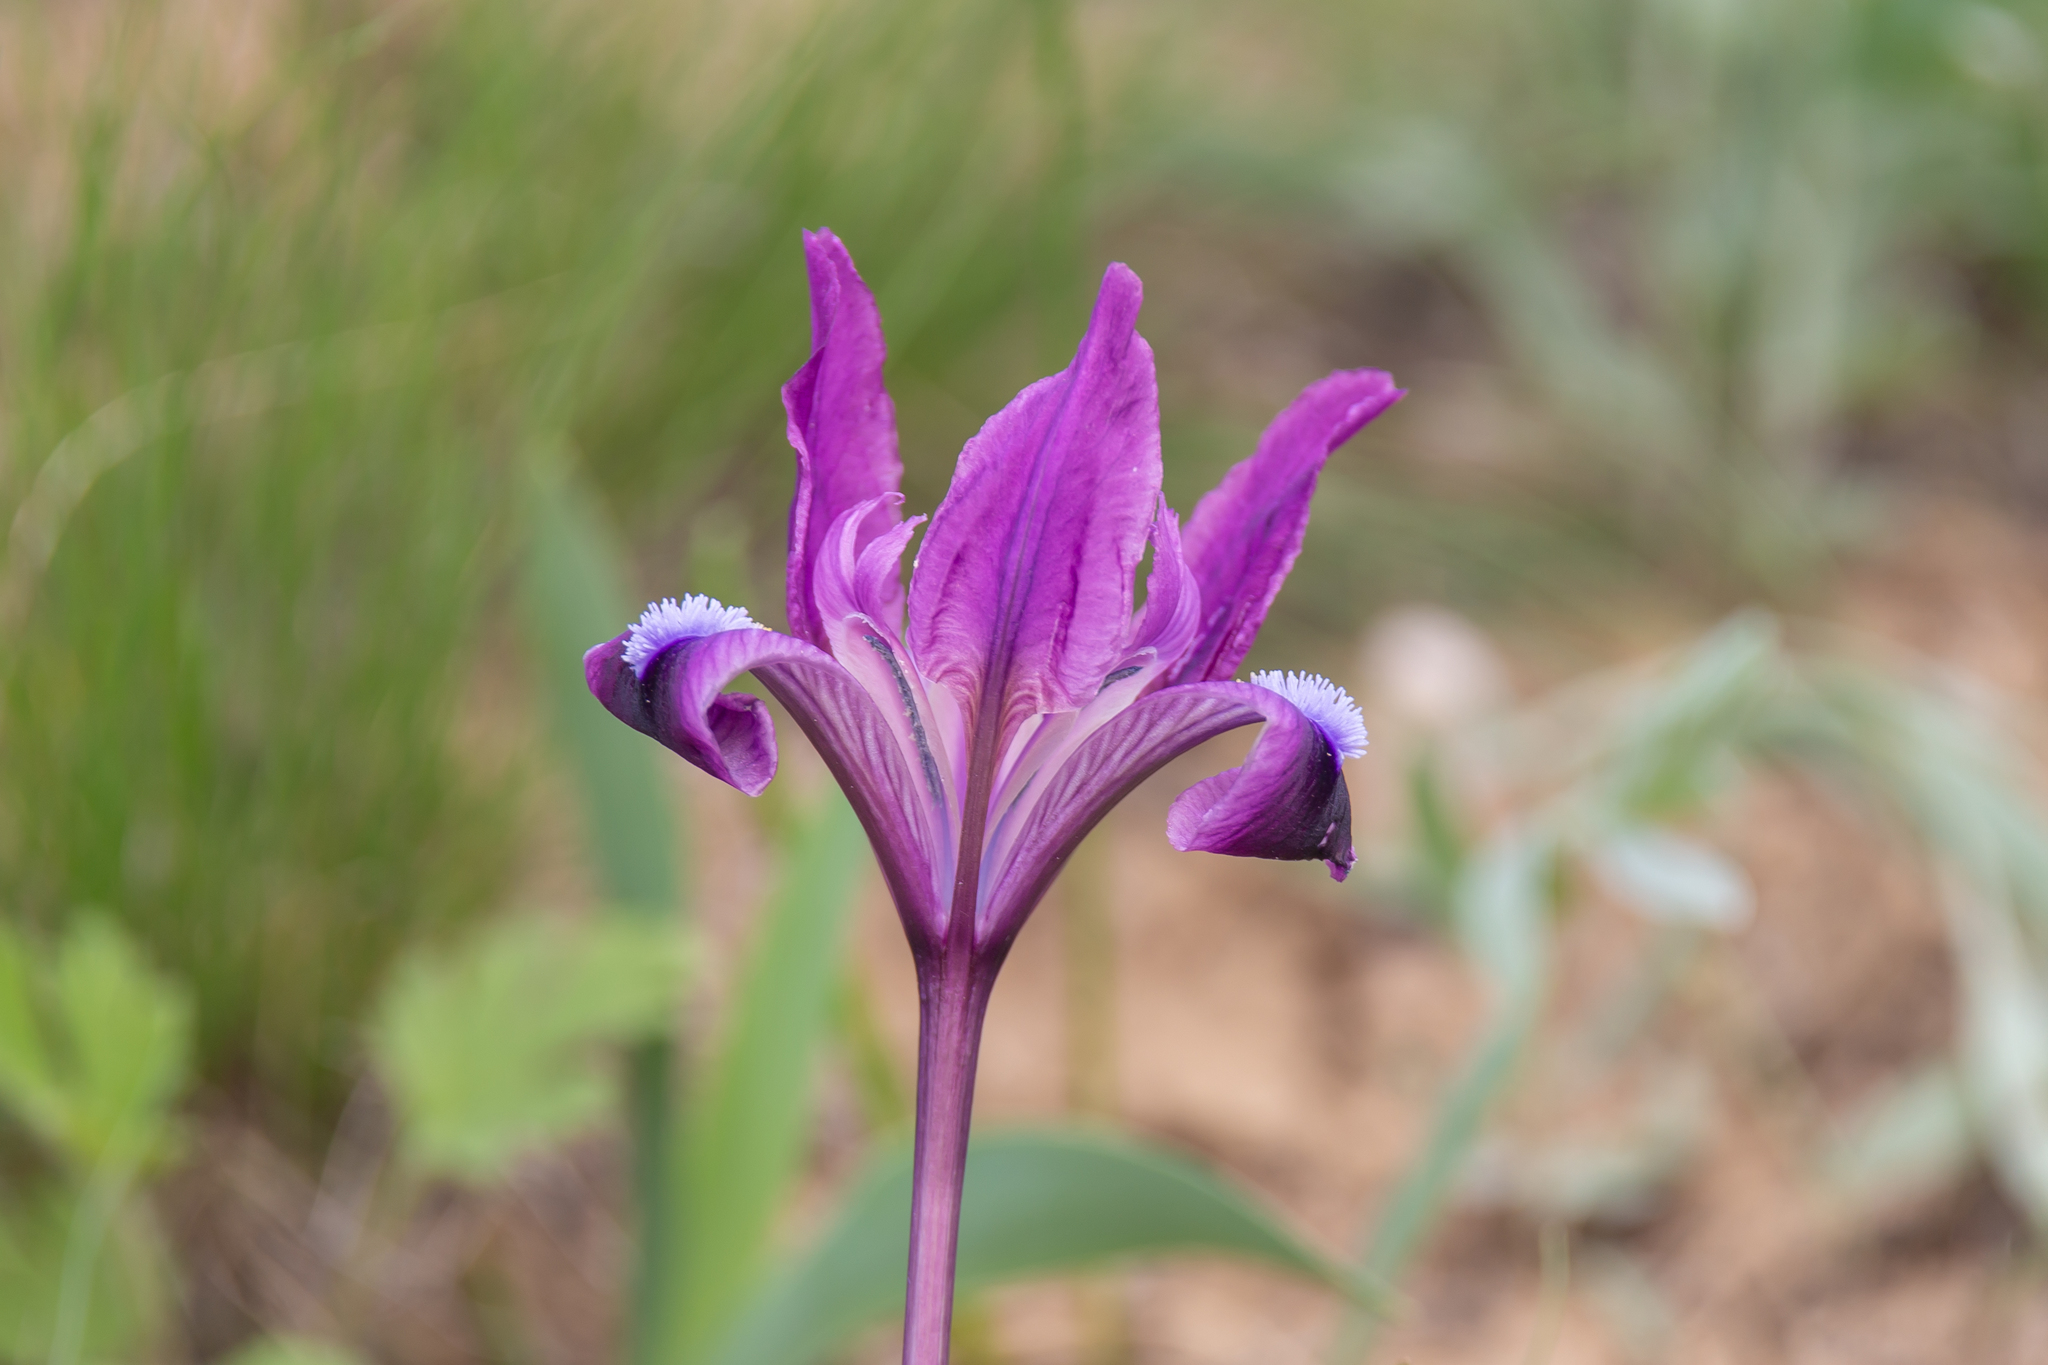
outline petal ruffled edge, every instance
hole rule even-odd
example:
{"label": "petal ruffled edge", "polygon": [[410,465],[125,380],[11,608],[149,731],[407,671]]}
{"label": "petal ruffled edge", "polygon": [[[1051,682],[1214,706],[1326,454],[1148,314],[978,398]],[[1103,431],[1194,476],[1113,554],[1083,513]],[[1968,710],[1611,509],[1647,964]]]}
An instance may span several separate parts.
{"label": "petal ruffled edge", "polygon": [[858,681],[825,652],[792,637],[761,629],[743,629],[679,642],[659,654],[640,677],[625,660],[626,634],[592,648],[584,658],[589,689],[614,715],[711,775],[753,796],[775,775],[777,755],[772,719],[759,697],[722,691],[736,676],[751,671],[806,733],[845,793],[867,832],[891,894],[912,937],[943,932],[943,890],[951,881],[951,868],[935,866],[930,850],[940,846],[931,825],[931,812],[884,716]]}

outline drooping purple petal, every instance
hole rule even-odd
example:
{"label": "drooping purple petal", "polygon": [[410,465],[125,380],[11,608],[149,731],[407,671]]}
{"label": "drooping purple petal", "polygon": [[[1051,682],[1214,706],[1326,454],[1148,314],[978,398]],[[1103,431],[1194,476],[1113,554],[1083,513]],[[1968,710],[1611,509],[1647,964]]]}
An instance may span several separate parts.
{"label": "drooping purple petal", "polygon": [[685,639],[668,646],[637,670],[630,655],[631,631],[595,647],[585,654],[586,681],[593,694],[619,719],[652,737],[699,768],[751,796],[760,794],[775,774],[778,757],[772,722],[759,699],[745,694],[722,695],[721,686],[746,667],[723,669],[724,656],[731,655],[744,637],[763,637],[784,644],[801,643],[750,628]]}
{"label": "drooping purple petal", "polygon": [[1335,879],[1342,881],[1354,862],[1349,795],[1340,760],[1323,728],[1281,694],[1252,684],[1210,683],[1199,687],[1241,689],[1247,705],[1260,709],[1267,723],[1243,765],[1208,778],[1183,792],[1169,809],[1168,839],[1177,850],[1290,860],[1325,859]]}
{"label": "drooping purple petal", "polygon": [[932,832],[930,807],[884,716],[858,682],[829,655],[804,642],[768,630],[749,628],[681,641],[660,652],[639,675],[624,657],[628,634],[598,645],[585,655],[586,680],[593,694],[619,719],[654,738],[696,766],[750,795],[758,795],[775,773],[777,754],[772,722],[760,698],[720,690],[742,673],[751,671],[788,710],[827,763],[865,827],[896,903],[912,933],[933,930],[941,922],[937,889],[950,870],[933,867],[930,850],[943,844]]}
{"label": "drooping purple petal", "polygon": [[1090,324],[1070,367],[1025,389],[969,442],[919,552],[910,590],[910,646],[926,675],[950,689],[970,715],[969,727],[995,726],[1001,736],[1037,712],[1075,709],[1095,694],[1116,662],[1130,618],[1133,573],[1143,553],[1161,483],[1157,393],[1151,350],[1134,329],[1143,289],[1129,268],[1116,263],[1108,269]]}
{"label": "drooping purple petal", "polygon": [[1185,531],[1187,561],[1201,586],[1202,620],[1197,639],[1168,681],[1184,683],[1230,678],[1247,654],[1272,602],[1300,552],[1317,478],[1330,453],[1402,396],[1389,374],[1374,369],[1337,372],[1308,386],[1265,430],[1253,455],[1234,466],[1196,508]]}
{"label": "drooping purple petal", "polygon": [[[821,541],[841,512],[878,495],[897,491],[901,478],[893,405],[882,382],[886,350],[878,309],[844,246],[828,229],[804,234],[812,302],[813,354],[783,388],[789,440],[797,455],[797,482],[790,516],[786,598],[792,634],[821,645],[811,581]],[[892,507],[863,532],[868,538],[884,533],[897,517]]]}
{"label": "drooping purple petal", "polygon": [[[1325,859],[1340,881],[1352,865],[1348,794],[1340,764],[1315,725],[1285,698],[1265,688],[1226,681],[1168,687],[1141,699],[1096,730],[1047,779],[1047,785],[1004,855],[982,912],[982,935],[991,942],[1015,933],[1089,830],[1128,793],[1165,763],[1211,738],[1250,723],[1267,722],[1244,765],[1198,784],[1176,801],[1168,826],[1174,847],[1270,858]],[[1259,801],[1266,809],[1245,811]]]}

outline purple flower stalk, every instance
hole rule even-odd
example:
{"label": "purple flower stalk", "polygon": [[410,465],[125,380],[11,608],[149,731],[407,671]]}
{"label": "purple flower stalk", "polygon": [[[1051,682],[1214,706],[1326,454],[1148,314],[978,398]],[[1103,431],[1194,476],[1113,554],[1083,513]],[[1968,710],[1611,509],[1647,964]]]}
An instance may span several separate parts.
{"label": "purple flower stalk", "polygon": [[[1143,290],[1132,270],[1111,264],[1073,363],[1020,392],[963,449],[950,489],[926,528],[905,594],[900,559],[924,517],[903,518],[894,410],[883,384],[885,343],[874,299],[836,236],[807,232],[814,352],[782,390],[799,470],[789,526],[786,635],[756,625],[745,610],[696,595],[652,604],[631,629],[586,654],[587,684],[613,714],[749,796],[761,792],[777,770],[776,736],[761,700],[721,689],[751,671],[815,744],[861,819],[904,925],[920,982],[921,1022],[905,1365],[941,1365],[947,1359],[960,1198],[980,1033],[993,981],[1016,935],[1082,837],[1125,795],[1170,759],[1231,728],[1264,724],[1244,764],[1195,784],[1172,804],[1166,830],[1175,849],[1324,862],[1340,881],[1354,862],[1343,760],[1366,749],[1360,711],[1342,689],[1316,675],[1268,673],[1232,680],[1301,547],[1316,479],[1330,452],[1402,396],[1384,371],[1340,371],[1312,384],[1268,427],[1255,450],[1202,499],[1185,529],[1163,501],[1157,391],[1151,349],[1134,328]],[[1144,602],[1134,608],[1134,578],[1150,547]]]}

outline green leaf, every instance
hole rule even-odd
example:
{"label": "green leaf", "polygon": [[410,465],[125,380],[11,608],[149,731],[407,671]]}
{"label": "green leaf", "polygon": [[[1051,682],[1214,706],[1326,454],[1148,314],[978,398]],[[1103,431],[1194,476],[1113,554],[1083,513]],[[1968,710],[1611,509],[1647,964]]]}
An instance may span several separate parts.
{"label": "green leaf", "polygon": [[864,880],[868,845],[851,808],[835,788],[791,834],[782,882],[758,929],[727,1019],[723,1041],[688,1112],[680,1225],[686,1241],[681,1263],[679,1327],[685,1358],[694,1358],[724,1329],[765,1270],[770,1232],[799,1175],[808,1134],[815,1058],[840,985],[850,909]]}
{"label": "green leaf", "polygon": [[1547,984],[1549,968],[1549,912],[1556,847],[1552,838],[1512,828],[1495,837],[1466,867],[1454,897],[1455,926],[1463,952],[1488,982],[1500,1012],[1525,1012],[1533,1008]]}
{"label": "green leaf", "polygon": [[[1549,910],[1556,849],[1551,838],[1512,828],[1494,838],[1467,865],[1454,901],[1459,937],[1468,958],[1487,980],[1494,998],[1489,1022],[1438,1104],[1419,1154],[1398,1182],[1374,1224],[1363,1253],[1362,1270],[1374,1283],[1393,1284],[1400,1277],[1439,1217],[1497,1101],[1513,1079],[1519,1059],[1539,1017],[1550,976]],[[1366,1314],[1352,1313],[1341,1328],[1331,1359],[1341,1362],[1365,1358],[1376,1332],[1376,1322]]]}
{"label": "green leaf", "polygon": [[70,1145],[80,1160],[139,1162],[144,1151],[160,1151],[168,1109],[184,1086],[191,1049],[190,1005],[174,984],[156,975],[127,938],[109,920],[88,915],[75,921],[59,952],[56,968],[56,1002],[74,1070],[67,1088],[73,1097]]}
{"label": "green leaf", "polygon": [[228,1358],[227,1365],[362,1365],[362,1358],[354,1352],[335,1344],[304,1337],[271,1337],[260,1339],[244,1347]]}
{"label": "green leaf", "polygon": [[2048,981],[2024,946],[2009,905],[1984,893],[1951,869],[1941,886],[1964,989],[1959,1048],[1961,1073],[1993,1163],[2007,1189],[2025,1209],[2037,1230],[2048,1232]]}
{"label": "green leaf", "polygon": [[[1005,1281],[1083,1270],[1128,1258],[1172,1254],[1223,1254],[1257,1261],[1354,1294],[1357,1283],[1345,1270],[1295,1237],[1243,1190],[1175,1154],[1107,1135],[1039,1130],[978,1138],[970,1149],[962,1213],[957,1290],[963,1294]],[[717,1365],[807,1365],[866,1327],[885,1321],[903,1309],[910,1198],[909,1154],[899,1149],[879,1159],[850,1195],[826,1234],[759,1297],[716,1359]]]}
{"label": "green leaf", "polygon": [[1447,916],[1453,892],[1468,855],[1468,840],[1447,790],[1440,760],[1434,752],[1425,752],[1411,765],[1408,774],[1408,790],[1414,858],[1420,886],[1434,914]]}
{"label": "green leaf", "polygon": [[1861,1205],[1881,1203],[1938,1188],[1961,1176],[1970,1166],[1977,1144],[1966,1088],[1953,1065],[1937,1064],[1926,1067],[1893,1084],[1846,1122],[1822,1154],[1821,1170],[1829,1186]]}
{"label": "green leaf", "polygon": [[1725,786],[1734,766],[1731,751],[1766,692],[1779,660],[1776,620],[1762,612],[1746,611],[1734,615],[1684,653],[1670,679],[1652,690],[1612,741],[1612,766],[1605,803],[1616,819],[1651,819],[1687,813],[1707,802]]}
{"label": "green leaf", "polygon": [[1726,930],[1737,929],[1747,923],[1754,909],[1754,897],[1748,877],[1738,865],[1715,849],[1665,829],[1649,826],[1630,826],[1608,832],[1586,851],[1593,871],[1608,891],[1652,922]]}
{"label": "green leaf", "polygon": [[600,513],[554,457],[536,453],[528,492],[532,540],[526,584],[526,616],[537,670],[558,746],[576,773],[597,872],[608,899],[619,909],[649,917],[672,917],[678,906],[680,880],[673,851],[676,835],[673,806],[661,775],[661,749],[614,718],[589,695],[582,669],[583,652],[627,627],[634,615],[621,579],[617,552]]}
{"label": "green leaf", "polygon": [[[0,1203],[0,1358],[10,1362],[49,1361],[60,1336],[66,1338],[70,1357],[101,1360],[126,1358],[149,1337],[166,1305],[160,1251],[142,1223],[131,1216],[117,1219],[113,1229],[94,1226],[106,1209],[96,1207],[91,1184],[78,1181],[41,1181]],[[98,1243],[84,1249],[94,1254],[80,1257],[79,1237]]]}
{"label": "green leaf", "polygon": [[191,1048],[190,1004],[182,990],[156,973],[115,925],[100,915],[77,916],[55,953],[42,962],[18,933],[0,926],[0,1101],[75,1171],[86,1174],[106,1160],[128,1168],[168,1154],[169,1108],[185,1084]]}
{"label": "green leaf", "polygon": [[501,1176],[521,1155],[563,1140],[605,1118],[616,1101],[616,1073],[593,1055],[599,1045],[632,1042],[661,1028],[678,1005],[686,957],[674,932],[622,917],[572,922],[533,917],[491,926],[454,952],[402,961],[382,1002],[372,1037],[376,1063],[398,1102],[404,1151],[420,1170],[486,1181]]}
{"label": "green leaf", "polygon": [[31,962],[28,947],[15,927],[0,921],[0,1103],[33,1132],[52,1146],[61,1146],[68,1125],[66,1099],[40,1025],[32,983],[40,976],[39,965]]}

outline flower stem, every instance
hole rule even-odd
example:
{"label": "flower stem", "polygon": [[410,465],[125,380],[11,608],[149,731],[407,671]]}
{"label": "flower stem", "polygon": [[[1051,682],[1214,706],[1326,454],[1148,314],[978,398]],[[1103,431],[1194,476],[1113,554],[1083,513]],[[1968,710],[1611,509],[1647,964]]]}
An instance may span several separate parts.
{"label": "flower stem", "polygon": [[979,1043],[991,982],[974,970],[970,952],[945,952],[920,975],[921,1010],[918,1091],[903,1365],[946,1365],[949,1353],[960,1208]]}

